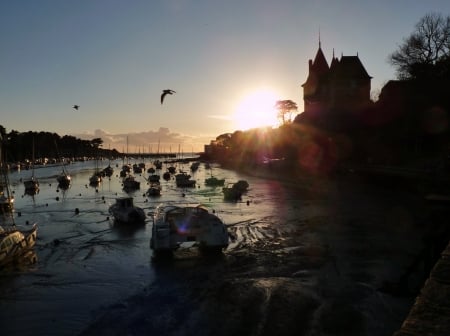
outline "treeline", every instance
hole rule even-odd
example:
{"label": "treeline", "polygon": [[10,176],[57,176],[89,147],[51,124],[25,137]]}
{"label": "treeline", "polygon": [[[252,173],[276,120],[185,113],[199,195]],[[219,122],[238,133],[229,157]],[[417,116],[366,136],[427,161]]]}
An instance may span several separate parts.
{"label": "treeline", "polygon": [[19,161],[32,160],[34,150],[34,156],[36,159],[41,158],[52,158],[59,159],[64,157],[68,158],[79,157],[93,157],[97,156],[112,157],[117,157],[120,153],[115,149],[110,150],[101,148],[103,141],[100,137],[90,140],[84,140],[68,135],[61,136],[56,133],[46,132],[35,132],[31,131],[25,132],[20,132],[13,130],[9,132],[4,127],[0,125],[0,133],[1,139],[3,160],[11,162]]}
{"label": "treeline", "polygon": [[448,172],[450,168],[450,80],[427,80],[412,79],[401,81],[392,81],[386,85],[379,100],[364,109],[356,111],[324,111],[321,116],[303,113],[299,114],[292,123],[286,124],[274,129],[256,129],[219,135],[206,149],[207,159],[215,160],[227,165],[240,166],[250,166],[267,162],[271,159],[283,159],[284,165],[292,169],[298,169],[316,174],[329,173],[334,171],[344,164],[399,166]]}

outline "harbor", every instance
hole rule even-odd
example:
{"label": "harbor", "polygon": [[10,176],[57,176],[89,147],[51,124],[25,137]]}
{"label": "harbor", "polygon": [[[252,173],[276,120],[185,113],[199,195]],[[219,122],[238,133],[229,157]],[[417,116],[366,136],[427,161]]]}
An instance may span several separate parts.
{"label": "harbor", "polygon": [[[169,335],[190,334],[201,328],[205,334],[213,332],[218,335],[245,333],[269,334],[276,331],[281,334],[314,332],[318,335],[325,335],[334,329],[349,335],[391,335],[400,329],[428,275],[427,260],[421,257],[426,246],[423,239],[429,229],[425,224],[430,215],[428,204],[414,193],[375,186],[354,178],[303,182],[293,185],[290,181],[274,176],[260,177],[222,168],[215,164],[208,168],[203,164],[193,173],[189,163],[180,164],[176,169],[189,173],[196,182],[196,187],[178,188],[174,180],[161,180],[161,196],[155,197],[146,196],[146,172],[135,176],[141,183],[141,189],[125,193],[119,173],[122,161],[111,161],[115,173],[95,187],[89,186],[89,178],[96,167],[93,161],[73,163],[67,167],[72,177],[71,187],[65,191],[57,188],[56,177],[60,172],[59,166],[37,169],[35,173],[40,183],[39,193],[33,196],[25,195],[22,181],[30,171],[10,172],[11,187],[15,197],[15,219],[18,226],[27,226],[35,222],[39,224],[34,263],[20,265],[3,272],[0,278],[0,321],[6,333],[28,335],[112,335],[158,333]],[[150,242],[153,212],[160,203],[181,205],[201,203],[223,220],[230,234],[230,242],[222,257],[211,259],[200,255],[195,247],[180,248],[169,263],[154,263]],[[133,196],[135,204],[144,209],[146,216],[144,226],[130,227],[116,226],[107,209],[121,196]],[[225,201],[221,187],[206,186],[205,179],[213,175],[228,182],[248,180],[249,188],[239,201]],[[226,315],[227,328],[217,328]],[[168,167],[163,165],[161,173]]]}

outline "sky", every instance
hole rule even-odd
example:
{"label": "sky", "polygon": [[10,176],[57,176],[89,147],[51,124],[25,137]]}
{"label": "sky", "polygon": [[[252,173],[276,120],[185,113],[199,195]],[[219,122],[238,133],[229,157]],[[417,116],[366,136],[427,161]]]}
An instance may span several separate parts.
{"label": "sky", "polygon": [[[74,136],[85,139],[103,138],[103,147],[123,151],[128,140],[127,150],[131,152],[186,152],[203,150],[203,146],[222,134],[277,122],[272,104],[277,100],[291,99],[298,104],[300,114],[303,110],[303,84],[308,76],[308,60],[314,58],[320,41],[323,52],[330,63],[333,51],[337,57],[357,55],[372,78],[372,97],[376,97],[384,84],[395,77],[395,70],[386,59],[414,30],[415,24],[427,13],[440,13],[445,16],[450,15],[450,0],[379,0],[375,1],[335,0],[95,0],[0,0],[0,124],[8,131],[42,131]],[[163,89],[175,89],[174,95],[167,95],[162,105],[159,99]],[[77,110],[71,107],[75,104],[81,107]]]}

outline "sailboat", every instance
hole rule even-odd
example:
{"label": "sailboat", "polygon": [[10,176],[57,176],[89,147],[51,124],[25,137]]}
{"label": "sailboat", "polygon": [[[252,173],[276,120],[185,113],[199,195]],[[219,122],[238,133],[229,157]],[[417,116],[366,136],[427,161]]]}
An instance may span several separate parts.
{"label": "sailboat", "polygon": [[62,163],[62,170],[61,174],[57,176],[57,179],[58,185],[60,188],[67,189],[70,185],[71,181],[71,177],[65,167],[64,160]]}
{"label": "sailboat", "polygon": [[35,176],[34,166],[35,162],[35,154],[34,137],[33,139],[32,159],[31,165],[32,173],[32,174],[30,179],[24,181],[25,193],[29,195],[35,195],[39,190],[39,183]]}
{"label": "sailboat", "polygon": [[9,186],[9,182],[6,164],[6,161],[4,161],[2,152],[3,142],[1,135],[0,136],[0,214],[9,214],[13,212],[14,208],[14,196],[11,196]]}
{"label": "sailboat", "polygon": [[104,171],[102,171],[105,176],[110,177],[113,175],[114,170],[111,166],[111,159],[110,146],[109,149],[109,163],[107,167],[102,170]]}
{"label": "sailboat", "polygon": [[[65,189],[69,188],[71,181],[71,177],[66,168],[65,169],[65,165],[64,160],[61,160],[62,164],[62,172],[57,177],[58,187]],[[57,149],[57,146],[56,142],[55,140],[55,145]]]}
{"label": "sailboat", "polygon": [[101,183],[102,179],[102,174],[99,170],[98,161],[98,154],[97,157],[95,159],[95,170],[93,174],[93,175],[90,176],[89,181],[90,185],[93,186],[97,186]]}

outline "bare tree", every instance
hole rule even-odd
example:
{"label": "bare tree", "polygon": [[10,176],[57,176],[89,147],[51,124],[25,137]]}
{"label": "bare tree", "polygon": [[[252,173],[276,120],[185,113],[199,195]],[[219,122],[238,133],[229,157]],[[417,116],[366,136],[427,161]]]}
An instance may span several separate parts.
{"label": "bare tree", "polygon": [[396,68],[398,78],[402,79],[417,78],[425,76],[444,76],[443,72],[448,73],[448,66],[450,58],[450,16],[445,17],[437,13],[430,13],[421,18],[415,27],[415,31],[403,41],[398,50],[391,54],[388,59],[391,64]]}
{"label": "bare tree", "polygon": [[292,118],[292,112],[298,110],[298,106],[297,105],[294,101],[290,100],[280,100],[275,103],[275,107],[278,111],[278,117],[280,120],[282,125],[284,125],[290,122]]}

